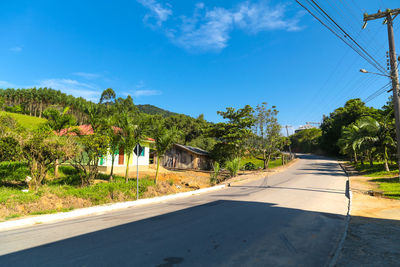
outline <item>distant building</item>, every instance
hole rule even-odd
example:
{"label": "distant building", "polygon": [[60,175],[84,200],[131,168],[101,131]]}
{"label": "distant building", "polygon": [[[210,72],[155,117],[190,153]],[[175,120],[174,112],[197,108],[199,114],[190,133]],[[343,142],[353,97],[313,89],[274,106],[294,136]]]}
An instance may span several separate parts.
{"label": "distant building", "polygon": [[318,127],[314,125],[320,125],[320,123],[310,122],[308,122],[304,125],[299,126],[299,128],[295,130],[295,133],[297,133],[303,130],[307,129],[318,128]]}
{"label": "distant building", "polygon": [[[136,154],[132,151],[126,151],[123,146],[121,146],[113,152],[115,156],[114,163],[114,173],[119,174],[123,174],[126,168],[127,161],[128,157],[128,153],[131,154],[129,162],[129,166],[136,169],[137,163],[137,158]],[[151,138],[144,138],[139,144],[144,148],[142,152],[138,157],[139,169],[144,166],[149,166],[150,144],[154,143],[155,140]],[[91,135],[94,133],[91,125],[82,125],[75,127],[61,130],[59,134],[60,136],[67,135],[73,136],[84,135]],[[106,155],[102,155],[99,160],[98,165],[99,172],[110,173],[112,165],[112,152],[110,148]],[[113,127],[115,135],[117,134],[122,130],[117,127]],[[74,129],[74,131],[70,130]]]}
{"label": "distant building", "polygon": [[205,170],[211,170],[211,160],[209,157],[209,152],[199,148],[177,144],[174,144],[172,148],[167,152],[160,163],[163,167],[167,168],[178,169],[184,169]]}

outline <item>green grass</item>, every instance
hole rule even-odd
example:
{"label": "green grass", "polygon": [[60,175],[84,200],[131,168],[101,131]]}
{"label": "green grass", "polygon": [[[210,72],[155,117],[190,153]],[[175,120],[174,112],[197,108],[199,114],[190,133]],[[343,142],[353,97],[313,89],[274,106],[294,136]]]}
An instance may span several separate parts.
{"label": "green grass", "polygon": [[380,190],[382,190],[383,194],[387,197],[395,199],[400,199],[400,184],[399,180],[397,176],[398,174],[397,165],[393,164],[389,165],[390,172],[384,171],[384,162],[375,162],[371,168],[370,164],[365,162],[363,167],[360,162],[357,165],[353,164],[355,168],[361,175],[374,178],[376,179],[369,180],[378,184]]}
{"label": "green grass", "polygon": [[[249,162],[253,163],[256,167],[257,169],[259,168],[263,169],[264,165],[263,161],[261,160],[259,160],[253,157],[245,157],[241,159],[240,169],[243,169],[245,164]],[[271,160],[269,163],[269,169],[274,168],[280,166],[282,166],[282,160],[283,159],[279,158],[275,160]]]}
{"label": "green grass", "polygon": [[6,115],[10,116],[16,120],[21,126],[29,130],[33,130],[37,128],[42,124],[46,122],[47,120],[43,118],[40,118],[22,114],[6,112],[4,111],[0,111],[0,115]]}
{"label": "green grass", "polygon": [[39,199],[42,194],[42,191],[35,192],[31,191],[27,192],[23,192],[19,189],[7,186],[0,186],[0,205],[4,205],[6,204],[11,205],[27,203],[33,202]]}
{"label": "green grass", "polygon": [[394,163],[394,165],[389,165],[389,169],[392,171],[386,172],[384,169],[384,163],[382,162],[374,162],[373,166],[371,167],[369,163],[365,162],[363,167],[360,162],[357,165],[353,164],[355,168],[361,175],[375,178],[386,177],[393,177],[393,176],[398,174],[397,167]]}
{"label": "green grass", "polygon": [[13,162],[7,161],[5,162],[0,162],[0,185],[3,183],[11,181],[20,182],[25,180],[26,176],[30,175],[30,173],[26,163],[22,162]]}
{"label": "green grass", "polygon": [[387,197],[400,200],[400,184],[398,176],[393,178],[387,178],[373,179],[372,181],[377,183],[379,185],[379,189],[381,189],[386,197]]}
{"label": "green grass", "polygon": [[20,217],[22,215],[18,214],[12,214],[10,215],[6,217],[5,216],[5,220],[8,220]]}
{"label": "green grass", "polygon": [[73,210],[73,208],[71,207],[69,208],[63,208],[56,210],[57,209],[47,210],[40,211],[34,212],[32,212],[28,215],[40,215],[51,214],[61,212],[67,212]]}

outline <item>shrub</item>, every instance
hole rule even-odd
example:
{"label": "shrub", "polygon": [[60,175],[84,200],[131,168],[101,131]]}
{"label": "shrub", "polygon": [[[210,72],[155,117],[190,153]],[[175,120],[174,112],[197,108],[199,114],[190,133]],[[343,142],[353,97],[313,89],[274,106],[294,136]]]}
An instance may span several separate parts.
{"label": "shrub", "polygon": [[30,173],[28,167],[26,163],[16,162],[1,162],[0,165],[0,182],[8,181],[12,181],[21,182],[25,181],[26,176],[30,175]]}
{"label": "shrub", "polygon": [[247,170],[253,170],[257,169],[256,165],[255,164],[251,162],[247,162],[244,166],[244,169]]}
{"label": "shrub", "polygon": [[5,111],[13,113],[24,113],[24,110],[21,105],[17,105],[13,106],[9,106],[5,107]]}
{"label": "shrub", "polygon": [[240,166],[240,159],[238,158],[236,158],[232,160],[227,162],[226,165],[227,170],[229,171],[230,177],[232,177],[236,176],[239,170]]}
{"label": "shrub", "polygon": [[0,138],[0,162],[5,161],[17,161],[20,159],[21,153],[21,148],[19,143],[15,138],[11,136],[6,136],[8,137],[4,137]]}
{"label": "shrub", "polygon": [[220,170],[220,166],[218,162],[215,162],[213,165],[213,171],[210,176],[210,183],[211,185],[215,185],[215,184],[219,183],[219,179],[218,178]]}

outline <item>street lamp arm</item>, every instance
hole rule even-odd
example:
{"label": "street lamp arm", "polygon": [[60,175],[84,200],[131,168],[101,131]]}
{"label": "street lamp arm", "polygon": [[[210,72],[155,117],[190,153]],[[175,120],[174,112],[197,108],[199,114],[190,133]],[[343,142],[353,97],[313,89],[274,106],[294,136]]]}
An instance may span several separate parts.
{"label": "street lamp arm", "polygon": [[378,75],[390,78],[393,78],[391,76],[379,73],[371,72],[368,71],[364,69],[360,69],[361,74],[362,73],[366,73]]}

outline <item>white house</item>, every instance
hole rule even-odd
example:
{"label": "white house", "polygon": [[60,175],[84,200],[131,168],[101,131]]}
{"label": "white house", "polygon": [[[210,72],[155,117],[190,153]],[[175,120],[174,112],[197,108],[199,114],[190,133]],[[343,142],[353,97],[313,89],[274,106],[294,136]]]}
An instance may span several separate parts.
{"label": "white house", "polygon": [[[115,156],[114,163],[114,167],[113,171],[117,174],[124,174],[128,158],[128,152],[123,149],[125,148],[121,147],[118,150],[114,151]],[[149,164],[150,146],[155,140],[151,138],[147,138],[142,140],[140,144],[144,149],[139,157],[139,167],[144,166],[148,166]],[[81,125],[72,131],[69,129],[64,129],[60,131],[59,135],[78,135],[77,130],[79,131],[79,135],[89,135],[93,134],[93,130],[91,125]],[[99,172],[110,173],[112,165],[111,149],[109,149],[107,155],[103,155],[99,161]],[[129,152],[131,155],[129,161],[130,170],[136,169],[137,163],[137,157],[133,150]],[[117,127],[113,127],[116,134],[122,129]]]}

